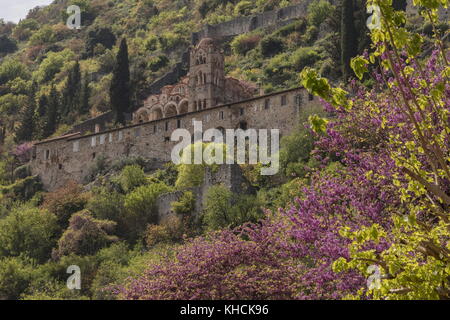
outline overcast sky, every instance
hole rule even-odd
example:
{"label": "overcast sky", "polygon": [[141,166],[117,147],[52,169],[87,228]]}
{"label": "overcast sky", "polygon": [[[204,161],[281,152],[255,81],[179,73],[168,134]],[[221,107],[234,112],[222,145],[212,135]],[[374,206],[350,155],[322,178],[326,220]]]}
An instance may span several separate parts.
{"label": "overcast sky", "polygon": [[0,18],[2,18],[6,21],[12,21],[17,23],[19,20],[25,18],[29,10],[37,6],[50,4],[53,0],[0,0]]}

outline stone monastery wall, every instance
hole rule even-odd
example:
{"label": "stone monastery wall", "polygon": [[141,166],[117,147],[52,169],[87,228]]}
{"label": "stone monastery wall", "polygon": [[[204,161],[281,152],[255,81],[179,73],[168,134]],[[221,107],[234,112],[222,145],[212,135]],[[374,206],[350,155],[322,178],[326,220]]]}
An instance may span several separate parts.
{"label": "stone monastery wall", "polygon": [[[100,156],[109,162],[125,157],[138,156],[153,160],[155,164],[170,161],[173,147],[179,142],[171,142],[171,133],[178,128],[185,128],[193,135],[193,120],[202,120],[203,132],[210,128],[223,129],[279,129],[282,136],[289,134],[297,124],[299,115],[303,109],[315,104],[314,99],[302,88],[291,89],[276,93],[255,97],[258,88],[252,84],[225,75],[223,52],[213,40],[250,31],[254,29],[285,22],[305,14],[309,0],[298,5],[267,12],[253,16],[240,18],[214,26],[207,26],[200,32],[193,35],[193,44],[197,45],[184,55],[178,71],[160,79],[150,89],[151,95],[144,101],[144,105],[131,115],[125,115],[135,124],[120,128],[102,131],[106,124],[112,120],[111,112],[89,120],[77,126],[64,136],[35,143],[30,167],[33,175],[39,175],[45,188],[50,191],[65,185],[70,180],[83,183]],[[190,71],[182,79],[183,71],[186,66]],[[178,84],[166,85],[179,80]]]}
{"label": "stone monastery wall", "polygon": [[273,94],[253,98],[235,103],[183,114],[167,118],[137,124],[126,127],[83,136],[77,133],[37,143],[34,148],[31,164],[32,173],[40,176],[46,190],[52,190],[65,185],[69,181],[83,182],[98,157],[103,156],[108,161],[113,161],[123,157],[134,156],[139,156],[158,161],[170,161],[172,149],[178,142],[170,142],[171,132],[177,128],[186,128],[193,134],[193,120],[203,121],[203,131],[210,128],[225,129],[234,128],[273,129],[280,129],[281,136],[289,134],[297,124],[299,115],[304,109],[318,103],[305,89],[297,88]]}
{"label": "stone monastery wall", "polygon": [[250,32],[259,28],[264,28],[270,26],[282,26],[299,17],[306,15],[308,6],[311,1],[309,0],[305,0],[299,4],[286,7],[250,16],[240,17],[229,21],[214,25],[205,25],[201,31],[192,34],[192,43],[195,44],[203,38],[212,38],[216,39],[228,37]]}

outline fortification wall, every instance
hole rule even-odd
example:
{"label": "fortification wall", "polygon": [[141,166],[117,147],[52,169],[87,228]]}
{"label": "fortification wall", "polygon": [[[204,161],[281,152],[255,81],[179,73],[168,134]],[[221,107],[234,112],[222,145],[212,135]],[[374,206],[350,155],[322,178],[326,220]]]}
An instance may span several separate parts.
{"label": "fortification wall", "polygon": [[312,1],[306,0],[299,4],[261,13],[256,15],[241,17],[215,25],[206,25],[198,32],[194,32],[192,35],[192,43],[195,44],[203,38],[211,38],[218,39],[237,35],[250,32],[256,29],[277,25],[281,26],[299,17],[306,15],[308,5]]}
{"label": "fortification wall", "polygon": [[[245,178],[239,165],[233,164],[235,165],[221,165],[217,170],[213,170],[209,167],[205,167],[204,181],[200,186],[187,189],[184,191],[192,191],[195,196],[195,203],[193,211],[191,213],[194,217],[198,217],[203,211],[205,204],[207,192],[211,186],[220,184],[228,188],[234,193],[239,194],[251,192],[250,184]],[[158,222],[160,222],[175,214],[172,209],[172,203],[179,200],[185,192],[183,191],[176,191],[160,195],[156,203],[158,210]]]}
{"label": "fortification wall", "polygon": [[117,160],[122,157],[139,156],[156,161],[170,161],[173,147],[178,143],[170,141],[172,131],[180,127],[188,130],[193,135],[193,120],[202,120],[204,131],[210,128],[228,129],[242,127],[261,129],[279,129],[282,135],[289,134],[296,125],[299,113],[305,108],[317,102],[310,101],[310,96],[305,89],[297,88],[236,103],[203,110],[154,121],[83,136],[74,135],[36,144],[31,163],[32,174],[39,175],[46,190],[53,190],[64,185],[70,180],[82,183],[99,156],[103,156],[107,161]]}

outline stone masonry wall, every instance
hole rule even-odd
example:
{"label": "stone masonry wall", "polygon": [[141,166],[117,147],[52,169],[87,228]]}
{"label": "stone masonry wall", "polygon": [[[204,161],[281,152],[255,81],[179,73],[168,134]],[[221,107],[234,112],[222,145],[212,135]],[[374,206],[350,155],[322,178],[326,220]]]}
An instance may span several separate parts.
{"label": "stone masonry wall", "polygon": [[[208,167],[205,168],[205,175],[203,184],[200,186],[188,189],[194,193],[196,199],[194,211],[192,213],[193,217],[197,217],[202,213],[206,199],[206,195],[208,190],[211,186],[220,184],[230,189],[233,193],[240,194],[249,192],[251,190],[248,182],[243,175],[239,165],[222,165],[216,170],[212,170]],[[160,222],[175,214],[172,210],[172,202],[177,201],[182,197],[184,191],[176,191],[164,194],[163,194],[157,199],[158,217],[158,222]]]}
{"label": "stone masonry wall", "polygon": [[282,26],[296,18],[306,15],[308,5],[312,1],[306,0],[299,4],[261,13],[256,15],[241,17],[215,25],[205,25],[201,31],[192,34],[192,43],[195,44],[202,38],[211,38],[218,39],[237,35],[249,32],[259,28],[263,28],[276,25]]}
{"label": "stone masonry wall", "polygon": [[193,135],[193,120],[203,120],[203,132],[209,128],[228,129],[244,128],[265,129],[280,129],[281,136],[290,133],[297,123],[299,113],[310,104],[315,103],[305,89],[299,88],[250,99],[236,103],[220,106],[126,127],[82,136],[76,134],[37,143],[34,148],[31,166],[32,174],[39,175],[45,188],[50,191],[62,186],[70,180],[82,183],[99,156],[103,156],[108,161],[113,161],[122,157],[139,156],[156,161],[170,161],[172,149],[178,142],[170,141],[172,131],[178,127],[188,129]]}

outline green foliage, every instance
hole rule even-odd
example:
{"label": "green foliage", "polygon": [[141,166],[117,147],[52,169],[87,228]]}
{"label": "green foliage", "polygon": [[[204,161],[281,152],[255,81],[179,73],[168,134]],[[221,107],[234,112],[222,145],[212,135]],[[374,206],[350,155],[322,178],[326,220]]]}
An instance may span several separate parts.
{"label": "green foliage", "polygon": [[5,300],[15,300],[19,299],[21,294],[26,290],[32,280],[32,272],[34,266],[30,263],[28,259],[23,258],[19,257],[9,257],[7,258],[0,258],[0,299]]}
{"label": "green foliage", "polygon": [[29,98],[29,102],[20,110],[20,124],[16,130],[16,142],[20,142],[31,141],[35,133],[35,124],[34,119],[36,104],[35,97],[34,84],[33,89],[31,93]]}
{"label": "green foliage", "polygon": [[160,170],[158,170],[151,176],[155,179],[164,183],[169,186],[175,186],[178,176],[178,171],[176,165],[171,162],[164,164],[164,169]]}
{"label": "green foliage", "polygon": [[168,186],[162,183],[152,183],[152,184],[140,186],[130,193],[126,195],[124,204],[126,212],[126,221],[129,232],[130,239],[135,240],[142,233],[147,223],[152,223],[154,224],[158,222],[158,217],[157,213],[156,200],[160,194],[169,192],[172,190]]}
{"label": "green foliage", "polygon": [[11,58],[7,58],[1,62],[0,67],[0,85],[6,84],[9,81],[16,79],[16,78],[27,79],[29,78],[29,72],[26,67],[26,66],[19,62]]}
{"label": "green foliage", "polygon": [[234,9],[235,16],[236,15],[246,15],[250,14],[252,9],[253,9],[253,3],[250,1],[244,0],[237,3],[237,4]]}
{"label": "green foliage", "polygon": [[[217,149],[222,151],[222,156],[226,156],[226,150],[224,144],[207,143],[197,142],[186,147],[183,151],[181,157],[181,163],[178,167],[178,177],[175,185],[177,189],[189,188],[199,186],[203,183],[206,166],[210,166],[213,170],[218,167],[212,161],[216,154]],[[200,147],[203,154],[202,163],[195,164],[194,154],[199,151]],[[208,150],[211,152],[204,152]],[[225,158],[221,157],[223,161]],[[220,157],[220,154],[216,155]],[[206,164],[211,163],[213,164]]]}
{"label": "green foliage", "polygon": [[0,56],[2,56],[6,54],[15,52],[17,50],[17,46],[16,42],[5,35],[0,35]]}
{"label": "green foliage", "polygon": [[270,35],[265,37],[260,41],[260,48],[261,54],[265,57],[270,57],[275,55],[283,51],[284,47],[284,46],[283,42],[281,38],[274,36]]}
{"label": "green foliage", "polygon": [[204,180],[204,176],[205,166],[201,164],[183,164],[178,167],[179,174],[175,186],[180,189],[184,188],[188,188],[198,186],[202,184]]}
{"label": "green foliage", "polygon": [[87,57],[92,57],[94,54],[94,50],[96,46],[100,44],[107,49],[111,49],[115,45],[116,41],[116,37],[109,28],[105,27],[100,27],[97,26],[90,28],[87,34],[86,43],[86,53]]}
{"label": "green foliage", "polygon": [[208,230],[216,230],[229,227],[233,228],[250,221],[254,222],[263,216],[258,205],[258,203],[254,197],[245,195],[236,197],[229,189],[221,185],[216,185],[209,188],[206,195],[205,208],[202,217],[204,223]]}
{"label": "green foliage", "polygon": [[195,201],[196,201],[194,193],[191,191],[185,191],[178,201],[172,202],[172,209],[175,213],[179,214],[184,215],[192,214],[194,209],[195,209]]}
{"label": "green foliage", "polygon": [[333,8],[329,1],[325,0],[313,0],[309,5],[307,10],[308,16],[308,21],[313,25],[317,27],[329,17]]}
{"label": "green foliage", "polygon": [[242,34],[235,37],[230,44],[231,47],[234,54],[244,55],[249,51],[257,47],[261,39],[261,36],[257,34]]}
{"label": "green foliage", "polygon": [[312,158],[310,154],[313,149],[316,138],[312,132],[312,131],[307,120],[310,115],[317,113],[321,115],[324,113],[318,108],[308,110],[305,110],[301,117],[300,116],[299,124],[295,131],[291,134],[282,138],[280,152],[280,169],[283,170],[285,175],[289,177],[305,177],[308,171],[312,169]]}
{"label": "green foliage", "polygon": [[36,30],[39,28],[39,24],[36,20],[32,19],[25,19],[20,21],[14,29],[12,34],[13,36],[16,40],[23,41],[28,39],[32,33],[32,31]]}
{"label": "green foliage", "polygon": [[76,61],[72,68],[69,70],[66,82],[62,92],[63,98],[63,108],[62,113],[63,117],[67,117],[69,115],[73,117],[76,113],[81,111],[81,76],[80,65],[78,61]]}
{"label": "green foliage", "polygon": [[56,216],[47,211],[25,205],[20,207],[14,208],[8,216],[0,220],[0,256],[16,256],[25,255],[31,258],[35,259],[39,262],[43,262],[50,258],[50,253],[52,248],[56,242],[55,238],[59,229],[57,222]]}
{"label": "green foliage", "polygon": [[183,45],[185,42],[183,38],[178,34],[173,32],[166,32],[161,35],[159,39],[161,50],[166,51],[173,50],[179,46]]}
{"label": "green foliage", "polygon": [[[352,60],[352,68],[360,80],[371,65],[381,66],[381,72],[392,75],[392,80],[381,80],[386,89],[379,97],[368,94],[363,99],[364,112],[371,114],[383,114],[380,104],[395,106],[397,112],[391,116],[380,116],[380,125],[388,141],[389,156],[394,162],[393,186],[397,189],[403,207],[395,207],[391,225],[387,227],[376,224],[364,226],[357,230],[344,227],[340,230],[340,234],[351,241],[349,248],[349,259],[341,258],[334,262],[333,271],[338,272],[356,268],[364,277],[373,276],[373,271],[379,269],[379,274],[374,285],[365,290],[360,290],[353,298],[368,297],[387,300],[400,299],[416,300],[431,299],[449,299],[449,234],[448,210],[450,203],[448,192],[449,166],[447,160],[449,152],[444,132],[450,132],[445,101],[444,88],[448,78],[447,50],[442,47],[438,35],[433,40],[436,49],[432,59],[418,59],[424,39],[422,35],[405,28],[405,13],[393,10],[391,1],[378,0],[373,3],[381,8],[382,20],[381,27],[372,30],[371,35],[374,51],[367,57],[358,57]],[[309,69],[303,73],[303,82],[310,91],[318,94],[338,109],[350,111],[351,107],[346,97],[347,93],[341,88],[331,88],[327,82]],[[438,10],[448,6],[447,1],[416,1],[415,5],[421,6],[420,14],[434,25],[438,22]],[[376,181],[387,177],[375,177],[370,170],[365,178]],[[424,70],[444,66],[440,72]],[[381,249],[367,249],[377,243]],[[428,87],[433,83],[433,88]]]}
{"label": "green foliage", "polygon": [[293,66],[297,69],[295,70],[301,71],[304,67],[313,65],[313,64],[321,58],[319,54],[314,48],[310,47],[301,47],[294,52],[291,59]]}
{"label": "green foliage", "polygon": [[33,73],[33,77],[40,83],[44,83],[54,79],[55,75],[59,73],[62,69],[69,61],[73,59],[74,55],[73,51],[69,49],[65,49],[60,52],[49,52],[46,57],[39,66],[39,68]]}
{"label": "green foliage", "polygon": [[117,52],[116,64],[113,71],[113,76],[110,88],[110,99],[115,116],[116,123],[124,124],[125,120],[124,113],[129,112],[131,105],[131,96],[130,75],[128,51],[128,46],[125,37],[121,42],[118,53]]}
{"label": "green foliage", "polygon": [[122,171],[118,179],[121,187],[126,193],[133,191],[134,189],[147,183],[147,179],[144,172],[140,166],[136,165],[127,165]]}
{"label": "green foliage", "polygon": [[94,190],[94,195],[89,201],[86,207],[89,211],[93,213],[96,218],[103,220],[111,220],[117,222],[121,221],[123,219],[124,205],[124,195],[115,191],[112,191],[105,188],[99,188]]}
{"label": "green foliage", "polygon": [[18,180],[10,185],[4,186],[0,186],[0,194],[15,200],[21,200],[25,201],[30,199],[34,194],[42,189],[42,184],[38,176],[31,176],[23,179]]}
{"label": "green foliage", "polygon": [[33,33],[29,40],[30,45],[34,46],[41,45],[49,44],[54,42],[55,40],[55,35],[53,29],[49,26],[47,25]]}
{"label": "green foliage", "polygon": [[106,157],[103,155],[99,155],[95,160],[93,164],[90,166],[87,174],[85,178],[85,182],[90,182],[95,180],[98,176],[106,173],[108,169],[108,163]]}
{"label": "green foliage", "polygon": [[118,159],[113,161],[111,165],[112,170],[117,171],[121,171],[127,166],[136,165],[140,167],[144,168],[146,164],[146,160],[143,158],[139,156],[135,157],[122,157]]}
{"label": "green foliage", "polygon": [[160,55],[151,59],[148,65],[148,66],[151,71],[156,72],[161,69],[167,66],[169,62],[169,59],[164,55]]}

